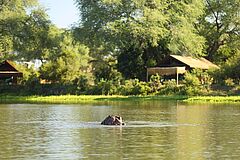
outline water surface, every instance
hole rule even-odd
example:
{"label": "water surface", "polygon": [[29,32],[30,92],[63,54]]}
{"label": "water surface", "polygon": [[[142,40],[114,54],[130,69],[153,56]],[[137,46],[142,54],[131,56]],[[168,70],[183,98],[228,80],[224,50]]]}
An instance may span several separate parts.
{"label": "water surface", "polygon": [[[120,102],[100,104],[70,105],[10,104],[0,104],[0,159],[15,159],[19,160],[32,159],[48,159],[52,160],[65,159],[63,160],[94,159],[100,160],[103,159],[170,159],[217,159],[239,159],[240,155],[240,105],[212,105],[206,104],[202,105],[196,104],[187,105],[171,101],[155,101],[151,102]],[[99,123],[109,114],[121,114],[126,124],[125,126],[103,126]]]}

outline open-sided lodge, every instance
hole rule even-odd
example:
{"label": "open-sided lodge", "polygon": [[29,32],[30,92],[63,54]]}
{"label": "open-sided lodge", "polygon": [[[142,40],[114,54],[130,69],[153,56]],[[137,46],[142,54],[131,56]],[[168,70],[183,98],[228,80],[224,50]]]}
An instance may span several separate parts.
{"label": "open-sided lodge", "polygon": [[200,58],[194,58],[189,56],[171,55],[165,59],[163,64],[160,66],[159,67],[147,68],[147,81],[149,76],[159,74],[157,75],[164,76],[172,76],[176,77],[177,83],[178,84],[179,75],[181,75],[185,73],[187,71],[189,71],[193,69],[200,69],[207,70],[211,68],[219,68],[219,67],[206,59],[202,57]]}
{"label": "open-sided lodge", "polygon": [[10,61],[6,60],[1,63],[0,64],[0,83],[7,84],[17,84],[17,81],[18,77],[23,77],[23,73],[18,71]]}

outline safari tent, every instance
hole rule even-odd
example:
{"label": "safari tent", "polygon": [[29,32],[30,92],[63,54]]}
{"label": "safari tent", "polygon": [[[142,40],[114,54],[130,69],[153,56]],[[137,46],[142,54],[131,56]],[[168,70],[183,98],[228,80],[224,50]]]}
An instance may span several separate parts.
{"label": "safari tent", "polygon": [[198,58],[191,57],[189,56],[171,55],[170,56],[166,58],[163,62],[160,67],[147,68],[147,81],[149,76],[157,74],[161,76],[167,76],[171,75],[176,76],[177,82],[178,85],[178,81],[179,75],[183,74],[187,71],[189,71],[193,69],[200,69],[207,70],[211,68],[219,68],[219,67],[206,59],[202,57]]}

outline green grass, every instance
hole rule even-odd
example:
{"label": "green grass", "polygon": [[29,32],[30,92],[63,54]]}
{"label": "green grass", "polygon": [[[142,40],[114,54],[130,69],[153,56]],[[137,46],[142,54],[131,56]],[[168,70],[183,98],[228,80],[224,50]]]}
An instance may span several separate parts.
{"label": "green grass", "polygon": [[203,103],[240,103],[240,96],[195,96],[197,97],[193,97],[183,100],[185,102],[189,102],[194,103],[198,102]]}
{"label": "green grass", "polygon": [[85,103],[101,102],[108,101],[140,101],[159,100],[182,100],[187,98],[184,96],[103,96],[101,95],[97,96],[83,95],[79,96],[73,95],[50,96],[6,96],[2,95],[1,97],[0,95],[0,103],[62,103],[66,104]]}
{"label": "green grass", "polygon": [[186,96],[116,96],[118,95],[112,96],[108,96],[98,95],[100,96],[84,95],[79,96],[73,95],[49,96],[16,96],[4,95],[0,95],[0,103],[40,103],[67,104],[88,103],[101,102],[122,101],[153,101],[170,100],[181,101],[189,103],[240,103],[240,96],[202,96],[190,97],[190,98]]}

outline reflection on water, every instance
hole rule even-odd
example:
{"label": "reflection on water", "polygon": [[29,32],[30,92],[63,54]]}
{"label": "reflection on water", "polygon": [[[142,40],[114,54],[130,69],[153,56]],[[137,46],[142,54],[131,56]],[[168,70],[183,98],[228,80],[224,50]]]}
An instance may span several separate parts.
{"label": "reflection on water", "polygon": [[[238,159],[240,156],[240,106],[236,105],[193,105],[179,104],[176,102],[154,102],[125,102],[85,105],[33,105],[28,104],[0,105],[0,159],[72,159],[156,159]],[[124,126],[103,126],[99,123],[109,114],[120,114],[126,123]]]}

